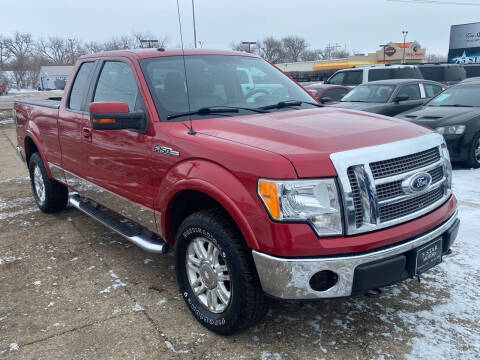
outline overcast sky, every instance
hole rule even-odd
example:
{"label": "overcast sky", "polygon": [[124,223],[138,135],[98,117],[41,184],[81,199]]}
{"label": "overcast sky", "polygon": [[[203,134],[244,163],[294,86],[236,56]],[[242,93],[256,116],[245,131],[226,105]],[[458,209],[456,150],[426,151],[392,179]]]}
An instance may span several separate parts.
{"label": "overcast sky", "polygon": [[[448,49],[450,25],[480,21],[480,6],[420,4],[379,0],[291,0],[287,1],[273,0],[195,0],[197,39],[203,41],[207,48],[229,48],[231,41],[256,41],[268,36],[280,37],[293,34],[305,37],[312,47],[323,47],[331,43],[338,43],[352,51],[364,53],[377,50],[379,44],[390,41],[402,42],[401,30],[409,30],[407,40],[416,40],[431,53],[447,53]],[[104,41],[111,37],[138,31],[149,31],[155,34],[169,36],[169,47],[176,47],[180,42],[176,4],[176,0],[54,0],[43,1],[33,0],[20,0],[10,1],[2,0],[0,7],[0,34],[7,35],[15,31],[30,32],[37,38],[52,35],[68,37],[78,37],[84,40]],[[180,0],[185,47],[193,47],[191,0]],[[480,0],[459,0],[450,2],[480,4]]]}

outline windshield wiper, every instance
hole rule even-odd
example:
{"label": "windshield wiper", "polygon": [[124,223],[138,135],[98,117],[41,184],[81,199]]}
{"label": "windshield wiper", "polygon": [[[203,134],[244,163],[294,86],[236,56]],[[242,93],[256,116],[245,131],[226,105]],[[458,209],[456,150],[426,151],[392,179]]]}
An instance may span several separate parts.
{"label": "windshield wiper", "polygon": [[[245,107],[223,106],[211,106],[209,107],[204,107],[194,111],[183,113],[168,115],[167,118],[169,120],[180,117],[194,115],[201,115],[201,116],[213,114],[218,114],[223,115],[223,113],[237,113],[241,110],[245,110],[250,111],[257,113],[268,113],[269,111],[258,109]],[[226,114],[223,116],[232,116]]]}
{"label": "windshield wiper", "polygon": [[[197,110],[183,113],[168,115],[167,118],[169,120],[176,118],[182,117],[184,116],[199,115],[204,116],[202,115],[218,114],[222,115],[222,113],[237,113],[240,111],[236,108],[220,107],[204,107]],[[226,116],[232,116],[230,115],[223,115]]]}
{"label": "windshield wiper", "polygon": [[303,104],[307,104],[312,105],[318,107],[323,107],[325,106],[317,103],[315,103],[306,101],[294,100],[289,100],[285,101],[281,101],[275,104],[263,106],[257,109],[265,110],[276,109],[281,109],[283,108],[295,106],[299,106]]}
{"label": "windshield wiper", "polygon": [[456,104],[452,104],[450,105],[439,105],[437,106],[446,107],[475,107],[471,105]]}

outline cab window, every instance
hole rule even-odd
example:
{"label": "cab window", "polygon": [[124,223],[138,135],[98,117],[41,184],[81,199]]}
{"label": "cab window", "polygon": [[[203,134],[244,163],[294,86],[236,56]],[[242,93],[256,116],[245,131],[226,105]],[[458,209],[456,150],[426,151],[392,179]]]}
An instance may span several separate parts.
{"label": "cab window", "polygon": [[94,62],[84,62],[80,67],[78,71],[73,84],[68,103],[68,108],[72,110],[79,111],[85,111],[85,107],[84,102],[90,83],[90,79],[92,72],[94,68]]}
{"label": "cab window", "polygon": [[421,97],[420,89],[418,84],[408,84],[410,85],[406,85],[400,86],[398,91],[397,96],[402,95],[406,95],[408,96],[408,100],[419,100]]}
{"label": "cab window", "polygon": [[128,106],[130,111],[135,110],[136,104],[139,97],[139,92],[134,75],[129,65],[123,62],[117,61],[106,61],[103,66],[96,86],[93,102],[104,101],[118,101],[125,102]]}
{"label": "cab window", "polygon": [[340,72],[335,74],[328,80],[328,84],[341,85],[342,85],[346,74],[346,72]]}
{"label": "cab window", "polygon": [[427,98],[430,98],[435,96],[444,90],[439,86],[431,84],[424,83],[425,94]]}

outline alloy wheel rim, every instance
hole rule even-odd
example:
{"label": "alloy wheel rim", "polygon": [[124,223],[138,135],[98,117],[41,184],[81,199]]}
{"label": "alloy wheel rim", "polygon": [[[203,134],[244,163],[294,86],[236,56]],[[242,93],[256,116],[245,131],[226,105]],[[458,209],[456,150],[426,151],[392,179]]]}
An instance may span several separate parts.
{"label": "alloy wheel rim", "polygon": [[34,185],[37,196],[42,204],[45,200],[45,187],[42,174],[41,173],[39,166],[35,166],[33,174]]}
{"label": "alloy wheel rim", "polygon": [[188,280],[193,292],[201,304],[212,313],[221,313],[225,311],[229,304],[232,296],[232,287],[228,268],[224,258],[215,244],[209,240],[203,237],[197,237],[192,240],[187,248],[186,265]]}

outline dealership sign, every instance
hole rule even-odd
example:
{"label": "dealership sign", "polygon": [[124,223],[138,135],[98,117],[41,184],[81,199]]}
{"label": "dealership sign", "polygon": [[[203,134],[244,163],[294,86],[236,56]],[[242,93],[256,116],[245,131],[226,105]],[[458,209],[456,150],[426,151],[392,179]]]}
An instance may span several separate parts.
{"label": "dealership sign", "polygon": [[449,51],[448,58],[448,62],[465,64],[476,63],[480,63],[480,23],[473,23],[469,24],[454,25],[451,27]]}
{"label": "dealership sign", "polygon": [[394,55],[396,53],[396,49],[393,47],[390,46],[385,48],[385,54],[390,57]]}

